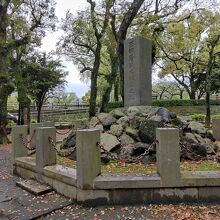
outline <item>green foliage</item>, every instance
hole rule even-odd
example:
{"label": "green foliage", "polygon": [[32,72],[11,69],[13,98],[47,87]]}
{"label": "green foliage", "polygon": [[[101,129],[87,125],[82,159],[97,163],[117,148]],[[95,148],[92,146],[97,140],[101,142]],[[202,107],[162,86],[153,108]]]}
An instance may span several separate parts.
{"label": "green foliage", "polygon": [[194,114],[193,116],[192,114],[192,119],[196,121],[204,122],[206,116],[203,114]]}
{"label": "green foliage", "polygon": [[[153,106],[158,106],[162,107],[171,106],[197,106],[204,105],[206,104],[205,100],[201,99],[203,100],[179,100],[172,99],[168,100],[153,100],[152,103]],[[210,100],[211,105],[220,105],[220,100]]]}

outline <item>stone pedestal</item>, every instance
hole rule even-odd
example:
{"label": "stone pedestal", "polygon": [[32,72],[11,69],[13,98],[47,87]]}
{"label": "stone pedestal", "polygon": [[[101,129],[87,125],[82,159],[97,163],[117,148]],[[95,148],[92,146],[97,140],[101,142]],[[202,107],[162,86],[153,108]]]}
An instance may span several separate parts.
{"label": "stone pedestal", "polygon": [[175,128],[158,128],[156,131],[157,145],[156,149],[157,167],[157,171],[161,178],[161,186],[168,186],[166,187],[178,186],[179,183],[180,185],[180,155],[179,134],[179,130]]}
{"label": "stone pedestal", "polygon": [[26,125],[21,125],[17,126],[13,126],[12,129],[12,159],[13,165],[15,160],[18,157],[23,157],[27,156],[28,152],[28,149],[26,148],[27,144],[27,136],[28,126]]}
{"label": "stone pedestal", "polygon": [[40,127],[42,127],[42,123],[31,123],[30,126],[30,136],[29,134],[30,142],[30,148],[36,148],[36,129]]}
{"label": "stone pedestal", "polygon": [[128,106],[151,105],[152,101],[152,42],[142,37],[137,36],[131,39],[125,40],[124,45],[124,106]]}
{"label": "stone pedestal", "polygon": [[96,129],[86,129],[84,130],[78,130],[76,133],[77,158],[77,187],[81,188],[82,189],[92,189],[93,187],[93,182],[96,176],[97,177],[101,172],[101,164],[100,153],[100,149],[97,145],[98,142],[100,142],[100,130]]}
{"label": "stone pedestal", "polygon": [[217,140],[215,141],[220,141],[220,118],[216,119],[212,119],[212,125],[213,133],[213,137]]}
{"label": "stone pedestal", "polygon": [[37,128],[36,133],[37,138],[36,149],[36,168],[39,173],[41,173],[42,172],[44,167],[47,166],[56,164],[56,152],[49,139],[51,138],[52,139],[54,144],[56,144],[56,130],[55,128],[47,127],[39,127],[41,128]]}

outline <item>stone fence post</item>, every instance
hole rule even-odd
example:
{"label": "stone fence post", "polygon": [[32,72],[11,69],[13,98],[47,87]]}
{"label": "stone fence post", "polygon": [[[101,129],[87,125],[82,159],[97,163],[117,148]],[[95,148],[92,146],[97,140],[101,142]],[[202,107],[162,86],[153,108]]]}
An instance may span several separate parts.
{"label": "stone fence post", "polygon": [[12,129],[12,159],[13,165],[15,160],[18,157],[24,157],[28,155],[27,142],[27,136],[28,126],[26,125],[20,125],[16,126],[13,126]]}
{"label": "stone fence post", "polygon": [[214,137],[216,141],[220,141],[220,118],[215,118],[217,119],[212,119],[212,125],[213,133],[213,137]]}
{"label": "stone fence post", "polygon": [[180,183],[181,178],[180,171],[180,156],[179,133],[179,129],[173,128],[159,128],[156,130],[157,144],[156,150],[157,166],[157,171],[161,178],[161,186],[166,187],[178,186]]}
{"label": "stone fence post", "polygon": [[77,158],[77,187],[81,188],[82,189],[92,189],[93,187],[93,182],[96,176],[97,177],[101,172],[101,165],[100,150],[97,144],[100,140],[100,130],[96,129],[86,129],[84,130],[77,130],[76,133]]}
{"label": "stone fence post", "polygon": [[[36,168],[39,173],[41,173],[42,172],[44,167],[47,166],[56,164],[56,151],[54,148],[53,143],[55,146],[56,142],[56,131],[55,127],[41,127],[36,129],[36,136],[37,140],[36,145]],[[52,143],[51,141],[52,139]]]}

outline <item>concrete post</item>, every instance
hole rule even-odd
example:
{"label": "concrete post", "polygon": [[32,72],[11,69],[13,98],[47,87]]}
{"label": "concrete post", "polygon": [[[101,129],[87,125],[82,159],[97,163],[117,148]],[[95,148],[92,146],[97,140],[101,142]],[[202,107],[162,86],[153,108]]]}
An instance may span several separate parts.
{"label": "concrete post", "polygon": [[50,121],[46,122],[42,122],[42,127],[55,127],[55,122],[53,121]]}
{"label": "concrete post", "polygon": [[213,137],[214,137],[216,141],[220,141],[220,118],[215,118],[217,119],[212,119],[212,125],[213,133]]}
{"label": "concrete post", "polygon": [[39,173],[41,173],[42,172],[44,167],[47,166],[56,164],[56,152],[49,139],[51,138],[52,139],[54,144],[56,144],[56,130],[55,128],[47,127],[41,127],[36,129],[37,142],[36,147],[36,168]]}
{"label": "concrete post", "polygon": [[157,142],[156,152],[157,164],[157,171],[161,178],[161,186],[166,187],[178,186],[179,183],[180,185],[180,155],[179,134],[179,130],[175,128],[157,128],[156,132]]}
{"label": "concrete post", "polygon": [[38,127],[42,127],[42,123],[31,123],[30,126],[30,136],[29,134],[30,140],[30,148],[36,148],[36,130]]}
{"label": "concrete post", "polygon": [[129,39],[125,40],[124,47],[124,105],[126,106],[151,105],[152,101],[152,42],[149,40],[139,36]]}
{"label": "concrete post", "polygon": [[[24,146],[27,146],[27,136],[28,126],[26,125],[21,125],[17,126],[13,126],[12,129],[12,157],[13,165],[15,160],[18,157],[23,157],[27,156],[28,152],[28,149]],[[21,136],[22,134],[22,138]],[[24,141],[24,143],[22,142]],[[23,138],[23,141],[22,140]]]}
{"label": "concrete post", "polygon": [[82,189],[91,189],[93,188],[93,184],[94,178],[98,176],[101,172],[101,167],[100,150],[98,146],[97,147],[97,142],[100,142],[100,130],[96,129],[86,129],[84,130],[78,130],[76,133],[77,158],[77,187],[81,188]]}

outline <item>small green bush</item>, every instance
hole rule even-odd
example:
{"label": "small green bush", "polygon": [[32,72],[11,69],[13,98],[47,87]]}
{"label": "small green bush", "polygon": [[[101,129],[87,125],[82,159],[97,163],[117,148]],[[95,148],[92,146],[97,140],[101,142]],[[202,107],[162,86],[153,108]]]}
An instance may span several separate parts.
{"label": "small green bush", "polygon": [[[163,100],[153,100],[152,103],[153,106],[167,107],[170,106],[197,106],[206,105],[205,100],[189,100],[171,99],[165,99]],[[112,109],[116,108],[123,107],[123,103],[121,102],[112,102],[108,103],[108,109]],[[220,100],[210,100],[210,104],[213,105],[220,105]]]}
{"label": "small green bush", "polygon": [[193,120],[203,122],[204,121],[206,116],[203,114],[196,114],[192,115],[192,118]]}

